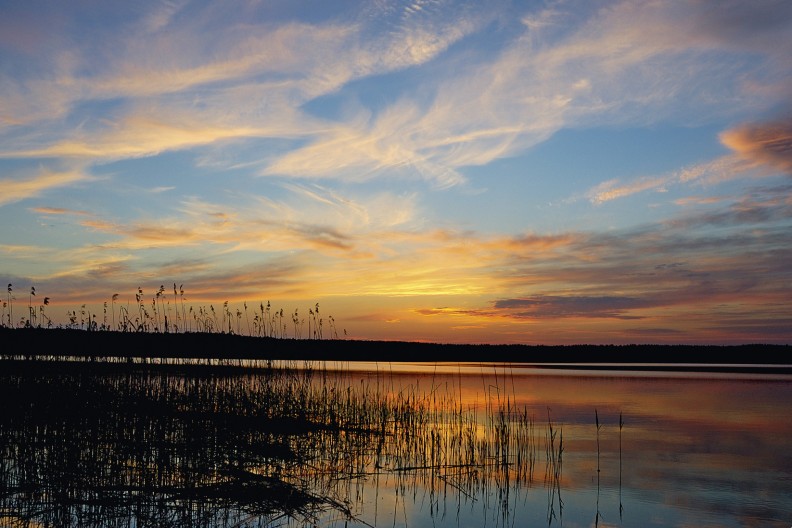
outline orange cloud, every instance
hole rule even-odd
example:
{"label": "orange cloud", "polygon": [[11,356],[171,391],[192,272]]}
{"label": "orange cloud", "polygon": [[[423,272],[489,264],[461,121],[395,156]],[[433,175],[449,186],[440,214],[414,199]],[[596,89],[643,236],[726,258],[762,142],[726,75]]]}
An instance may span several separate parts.
{"label": "orange cloud", "polygon": [[720,136],[721,142],[734,151],[742,158],[756,165],[762,165],[785,173],[792,176],[792,119],[781,121],[743,125],[724,132]]}
{"label": "orange cloud", "polygon": [[67,215],[88,216],[92,215],[89,212],[81,210],[75,210],[63,208],[53,207],[33,207],[31,211],[42,214],[49,215]]}

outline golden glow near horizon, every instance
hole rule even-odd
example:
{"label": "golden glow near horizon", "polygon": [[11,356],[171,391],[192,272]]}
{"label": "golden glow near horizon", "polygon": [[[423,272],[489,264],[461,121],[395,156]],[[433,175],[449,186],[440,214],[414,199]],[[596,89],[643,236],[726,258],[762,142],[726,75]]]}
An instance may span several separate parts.
{"label": "golden glow near horizon", "polygon": [[[352,337],[451,342],[586,343],[666,342],[695,343],[792,342],[792,179],[791,63],[792,9],[787,1],[731,2],[713,7],[696,2],[499,2],[485,5],[464,1],[334,4],[240,2],[234,9],[206,1],[164,2],[153,0],[133,5],[51,2],[3,6],[0,30],[0,279],[13,285],[15,326],[44,295],[52,299],[45,311],[57,325],[84,304],[98,314],[117,292],[116,308],[133,302],[140,287],[149,304],[161,286],[183,285],[188,307],[270,303],[290,314],[320,304]],[[31,301],[26,293],[33,285],[40,293]]]}

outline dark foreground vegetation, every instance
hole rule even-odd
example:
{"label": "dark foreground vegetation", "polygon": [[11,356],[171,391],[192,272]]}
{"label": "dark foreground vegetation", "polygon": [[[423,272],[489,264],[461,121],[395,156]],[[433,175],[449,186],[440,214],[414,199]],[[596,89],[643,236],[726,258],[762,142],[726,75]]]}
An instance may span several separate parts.
{"label": "dark foreground vegetation", "polygon": [[25,362],[11,362],[0,371],[0,398],[8,404],[0,416],[0,526],[231,528],[240,526],[372,526],[358,517],[364,511],[364,495],[392,493],[402,501],[420,489],[427,489],[433,518],[445,502],[485,501],[485,506],[507,526],[511,509],[498,501],[487,507],[489,489],[505,497],[508,490],[542,483],[548,490],[548,518],[560,507],[559,490],[564,439],[549,410],[537,419],[494,390],[483,416],[437,386],[426,392],[371,378],[350,385],[349,380],[312,369],[268,368],[255,373],[227,374],[205,369],[201,376],[141,369],[110,373],[38,362],[38,369],[27,369]]}
{"label": "dark foreground vegetation", "polygon": [[217,360],[231,364],[240,360],[267,361],[280,360],[334,361],[429,362],[502,362],[558,366],[583,365],[596,369],[600,363],[618,363],[630,368],[677,368],[689,370],[706,370],[714,365],[724,371],[761,370],[772,364],[775,371],[791,371],[790,347],[785,345],[696,346],[692,345],[583,345],[561,346],[495,345],[461,345],[401,342],[327,339],[280,339],[217,333],[173,333],[90,331],[76,329],[10,328],[0,327],[0,358],[7,360],[32,359],[72,359],[129,361],[164,359],[175,360]]}

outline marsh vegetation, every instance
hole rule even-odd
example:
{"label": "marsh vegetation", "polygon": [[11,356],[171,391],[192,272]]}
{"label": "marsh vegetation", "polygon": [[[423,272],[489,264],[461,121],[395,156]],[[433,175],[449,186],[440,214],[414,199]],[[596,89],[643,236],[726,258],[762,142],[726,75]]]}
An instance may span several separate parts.
{"label": "marsh vegetation", "polygon": [[0,399],[19,403],[7,407],[0,423],[0,514],[15,526],[265,526],[287,524],[369,524],[362,518],[366,493],[393,494],[397,503],[419,491],[427,493],[431,513],[440,515],[452,505],[481,501],[503,518],[509,518],[508,496],[518,488],[542,484],[552,490],[555,509],[560,507],[559,490],[563,458],[562,427],[550,418],[540,423],[499,389],[481,406],[465,406],[448,386],[397,386],[380,378],[362,378],[355,384],[347,377],[303,365],[288,365],[247,375],[189,374],[142,369],[124,373],[92,370],[84,365],[66,372],[49,370],[44,363],[38,371],[6,369],[0,377]]}
{"label": "marsh vegetation", "polygon": [[236,308],[226,300],[217,306],[212,303],[195,306],[186,304],[184,285],[173,283],[172,294],[162,285],[151,294],[147,294],[142,287],[138,287],[134,295],[134,305],[129,297],[126,302],[119,301],[120,293],[114,293],[97,308],[92,308],[86,303],[79,304],[79,308],[68,309],[62,323],[55,323],[47,310],[51,300],[49,296],[37,301],[35,285],[30,287],[27,315],[14,315],[14,286],[9,282],[0,317],[0,327],[11,328],[62,328],[99,331],[170,333],[219,333],[274,338],[315,339],[339,339],[335,318],[331,315],[320,314],[319,302],[308,308],[307,317],[301,316],[299,307],[288,313],[282,308],[275,309],[268,300],[250,308],[245,300]]}

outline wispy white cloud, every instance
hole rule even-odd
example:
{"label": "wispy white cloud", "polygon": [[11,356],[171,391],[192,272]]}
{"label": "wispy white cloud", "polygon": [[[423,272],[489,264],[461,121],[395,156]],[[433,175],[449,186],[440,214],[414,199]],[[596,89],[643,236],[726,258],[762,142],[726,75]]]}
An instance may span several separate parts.
{"label": "wispy white cloud", "polygon": [[78,131],[67,137],[39,147],[29,144],[17,150],[11,149],[0,152],[0,156],[8,158],[70,158],[105,162],[110,160],[134,158],[154,155],[168,150],[183,149],[229,139],[250,137],[265,132],[245,127],[221,127],[186,118],[180,122],[176,122],[145,116],[134,116],[115,122],[106,123],[89,131]]}
{"label": "wispy white cloud", "polygon": [[[243,251],[265,255],[285,251],[312,251],[328,255],[349,258],[368,258],[384,252],[388,242],[382,236],[393,230],[415,228],[416,195],[394,195],[386,192],[354,198],[322,186],[284,183],[283,188],[290,192],[284,199],[276,200],[257,195],[235,196],[233,207],[221,202],[209,202],[197,198],[185,199],[171,213],[155,217],[116,221],[86,212],[78,223],[82,228],[112,236],[102,247],[114,251],[126,251],[161,248],[175,251],[186,248],[205,247],[208,253],[216,254]],[[42,207],[37,211],[44,214],[63,211],[64,215],[71,211]]]}
{"label": "wispy white cloud", "polygon": [[664,175],[638,178],[624,183],[614,179],[600,183],[585,194],[592,204],[599,204],[645,191],[664,192],[670,187],[693,184],[704,185],[711,185],[747,176],[764,175],[772,175],[779,172],[792,175],[792,125],[785,121],[766,123],[747,124],[724,131],[720,135],[721,142],[735,152],[707,162],[694,164]]}
{"label": "wispy white cloud", "polygon": [[[712,107],[721,112],[768,103],[733,80],[734,66],[727,61],[709,61],[711,53],[730,53],[745,67],[745,49],[774,56],[776,48],[740,29],[734,5],[719,11],[746,44],[738,47],[702,17],[696,4],[614,3],[600,9],[574,9],[561,3],[522,16],[523,33],[494,53],[495,60],[470,54],[463,69],[442,66],[433,80],[422,81],[419,88],[372,115],[358,114],[335,121],[319,120],[300,108],[304,103],[337,90],[354,80],[417,66],[439,58],[450,64],[460,59],[444,55],[454,43],[470,38],[496,16],[491,10],[436,4],[406,6],[401,14],[370,8],[361,16],[327,24],[246,22],[223,26],[212,24],[211,9],[196,12],[176,2],[158,2],[138,24],[151,35],[142,40],[131,31],[108,43],[99,61],[78,47],[60,53],[55,75],[5,81],[0,98],[10,102],[2,118],[9,125],[48,120],[56,132],[48,138],[22,132],[7,140],[1,155],[8,157],[79,157],[103,160],[154,155],[160,152],[253,137],[300,137],[308,142],[267,160],[262,174],[296,177],[366,180],[378,175],[422,177],[443,188],[465,182],[461,169],[515,154],[542,141],[563,127],[585,126],[593,122],[644,123],[648,116],[704,119]],[[120,99],[123,103],[93,123],[71,129],[56,122],[79,105]],[[755,17],[744,22],[756,25],[766,18]],[[30,112],[41,101],[45,112]],[[180,25],[169,24],[178,15]]]}
{"label": "wispy white cloud", "polygon": [[63,170],[59,171],[46,168],[41,168],[33,174],[21,174],[11,178],[0,178],[0,187],[2,191],[0,195],[0,206],[39,196],[53,189],[62,188],[89,181],[94,178],[80,169]]}
{"label": "wispy white cloud", "polygon": [[31,245],[7,244],[0,244],[0,252],[4,253],[7,256],[21,255],[27,257],[34,256],[39,257],[45,254],[47,250],[39,246]]}
{"label": "wispy white cloud", "polygon": [[282,175],[306,178],[326,178],[365,181],[378,176],[398,176],[410,178],[421,177],[440,187],[446,187],[460,183],[465,180],[452,165],[441,163],[431,157],[432,139],[422,132],[421,109],[416,105],[405,102],[386,111],[370,123],[361,116],[352,123],[338,126],[326,133],[318,133],[318,139],[304,147],[293,150],[275,160],[261,172],[265,175]]}
{"label": "wispy white cloud", "polygon": [[723,201],[727,198],[723,196],[689,196],[687,197],[680,198],[674,201],[675,205],[686,206],[691,206],[706,205],[715,204]]}
{"label": "wispy white cloud", "polygon": [[657,177],[653,178],[642,178],[623,185],[616,179],[606,181],[599,184],[587,192],[588,199],[594,204],[598,205],[608,201],[624,197],[647,190],[653,190],[657,192],[661,192],[665,190],[668,184],[672,181],[672,177]]}
{"label": "wispy white cloud", "polygon": [[181,10],[188,4],[188,0],[162,0],[159,5],[154,7],[145,17],[144,26],[149,33],[155,33],[167,27],[178,13]]}
{"label": "wispy white cloud", "polygon": [[[562,4],[523,17],[524,33],[495,54],[495,60],[481,60],[473,55],[463,68],[422,83],[419,100],[415,93],[372,116],[360,116],[341,122],[305,146],[296,148],[268,165],[263,173],[293,176],[365,179],[380,174],[421,175],[442,188],[466,181],[460,169],[514,155],[543,141],[562,128],[600,124],[639,125],[673,119],[684,124],[701,124],[714,116],[737,115],[773,104],[738,80],[748,75],[760,80],[774,74],[773,68],[755,60],[756,52],[771,58],[778,52],[766,42],[740,47],[724,40],[718,31],[703,31],[704,18],[696,5],[643,2],[617,2],[600,9],[573,9]],[[662,186],[662,178],[649,178],[624,189],[610,189],[613,197]],[[731,61],[711,59],[729,53]],[[724,168],[731,160],[722,160]],[[735,75],[742,68],[742,77]]]}
{"label": "wispy white cloud", "polygon": [[586,196],[591,203],[598,205],[646,191],[661,192],[667,192],[671,187],[694,184],[701,185],[705,184],[709,185],[741,177],[751,167],[736,156],[726,155],[707,162],[694,164],[662,175],[641,177],[631,181],[624,182],[614,179],[603,182],[587,191]]}
{"label": "wispy white cloud", "polygon": [[[459,18],[447,22],[440,16],[422,16],[381,33],[367,20],[353,18],[344,23],[311,24],[292,22],[282,24],[239,21],[227,26],[214,26],[209,16],[185,9],[178,3],[167,2],[155,7],[140,25],[150,35],[142,40],[137,32],[121,31],[99,48],[65,50],[56,62],[59,66],[56,74],[27,78],[23,76],[0,86],[0,101],[6,102],[0,115],[5,124],[18,127],[1,150],[1,157],[75,157],[103,161],[154,155],[162,152],[252,137],[312,137],[321,129],[350,142],[349,128],[322,122],[299,109],[303,103],[335,91],[353,80],[427,63],[475,28],[474,18]],[[379,161],[372,168],[390,163],[397,154],[386,150],[364,154]],[[77,127],[62,121],[78,108],[87,118]],[[322,165],[297,164],[296,169],[310,165],[312,171],[301,171],[306,177],[322,173]],[[32,132],[32,127],[47,123],[47,133]],[[178,12],[181,24],[172,27],[167,24]],[[270,172],[290,164],[288,159],[276,164]],[[101,103],[101,114],[90,108]],[[312,160],[312,151],[306,151],[307,160]],[[92,56],[101,47],[100,57]]]}

